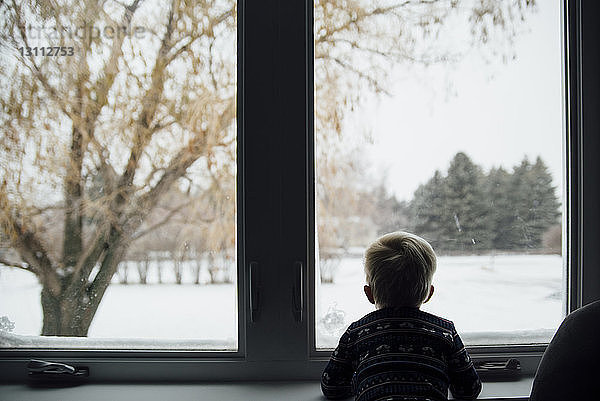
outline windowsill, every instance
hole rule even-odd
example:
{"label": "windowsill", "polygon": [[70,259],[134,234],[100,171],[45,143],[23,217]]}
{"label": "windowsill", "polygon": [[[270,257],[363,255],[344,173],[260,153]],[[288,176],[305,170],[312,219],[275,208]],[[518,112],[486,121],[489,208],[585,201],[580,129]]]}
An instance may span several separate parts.
{"label": "windowsill", "polygon": [[[92,384],[66,388],[34,388],[19,384],[0,385],[1,399],[8,401],[26,399],[32,401],[65,401],[86,399],[90,401],[110,399],[116,401],[141,399],[151,401],[155,400],[176,399],[181,401],[205,399],[214,400],[226,399],[232,401],[244,401],[251,400],[272,401],[285,399],[289,400],[308,401],[325,400],[321,393],[319,382],[237,382],[212,384],[208,383],[190,384]],[[486,382],[478,399],[493,400],[527,400],[530,393],[533,378],[529,377],[515,382]]]}

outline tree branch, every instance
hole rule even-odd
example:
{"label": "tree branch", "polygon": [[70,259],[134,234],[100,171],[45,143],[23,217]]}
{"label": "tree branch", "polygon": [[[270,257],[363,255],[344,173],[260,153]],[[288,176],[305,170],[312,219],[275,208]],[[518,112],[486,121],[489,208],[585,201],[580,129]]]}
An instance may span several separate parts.
{"label": "tree branch", "polygon": [[37,272],[24,262],[15,262],[9,261],[3,258],[0,258],[0,264],[2,264],[9,267],[21,269],[35,274],[37,275]]}
{"label": "tree branch", "polygon": [[53,264],[41,242],[37,237],[34,232],[30,230],[23,224],[18,222],[14,217],[12,211],[16,209],[10,203],[6,190],[7,184],[5,179],[0,187],[0,222],[4,231],[7,235],[13,248],[17,251],[24,262],[29,266],[29,270],[48,282],[52,291],[59,291],[60,285],[55,275]]}
{"label": "tree branch", "polygon": [[[135,208],[123,219],[124,222],[141,221],[157,203],[160,198],[171,186],[175,181],[183,176],[191,165],[202,155],[207,144],[207,133],[203,132],[194,136],[189,142],[187,146],[180,150],[173,158],[166,169],[164,173],[155,186],[139,198]],[[233,119],[235,112],[235,100],[231,99],[215,125],[209,130],[215,134],[226,129]]]}
{"label": "tree branch", "polygon": [[113,209],[119,213],[123,208],[127,201],[132,190],[133,179],[139,163],[140,158],[146,146],[150,141],[154,132],[151,126],[153,120],[159,103],[164,86],[165,77],[164,75],[166,66],[163,58],[169,51],[174,22],[174,9],[176,0],[172,1],[166,28],[151,76],[151,84],[141,101],[143,105],[140,115],[135,127],[134,138],[128,161],[119,181],[117,187],[119,191],[115,199],[115,203]]}
{"label": "tree branch", "polygon": [[53,205],[41,208],[33,207],[33,211],[27,215],[31,216],[36,216],[41,215],[48,211],[53,210],[64,210],[64,206],[60,205]]}
{"label": "tree branch", "polygon": [[108,249],[104,253],[98,273],[91,284],[86,289],[93,307],[97,307],[104,294],[113,276],[117,269],[119,261],[121,261],[124,255],[127,246],[122,242],[122,232],[112,225],[107,239]]}
{"label": "tree branch", "polygon": [[193,42],[199,38],[199,36],[190,36],[188,41],[175,50],[169,55],[166,58],[166,64],[169,64],[184,52],[189,50],[189,48]]}
{"label": "tree branch", "polygon": [[173,216],[186,207],[193,203],[193,199],[189,201],[184,203],[171,210],[167,214],[163,219],[151,226],[143,230],[138,232],[131,236],[131,240],[136,240],[148,234],[169,222]]}
{"label": "tree branch", "polygon": [[341,25],[331,30],[326,30],[323,36],[319,36],[315,37],[315,42],[319,43],[322,41],[327,40],[334,34],[347,30],[353,25],[357,25],[368,18],[376,16],[389,14],[411,5],[435,5],[440,0],[407,0],[394,5],[392,5],[385,7],[379,7],[369,11],[361,9],[362,12],[358,14]]}
{"label": "tree branch", "polygon": [[[413,62],[425,64],[431,64],[441,62],[454,61],[458,61],[461,55],[445,55],[428,58],[422,57],[418,57],[411,55],[406,52],[400,52],[395,49],[391,51],[385,51],[365,46],[361,46],[356,40],[351,40],[339,38],[329,38],[323,42],[325,42],[334,46],[338,43],[344,43],[349,45],[355,50],[386,58],[404,59]],[[329,52],[318,52],[315,56],[316,59],[329,59]]]}
{"label": "tree branch", "polygon": [[107,236],[105,228],[100,227],[96,231],[95,237],[80,258],[75,268],[68,288],[66,293],[72,293],[76,290],[86,288],[85,283],[87,283],[89,276],[98,260],[101,259],[102,253],[106,251],[108,245],[106,241]]}
{"label": "tree branch", "polygon": [[391,96],[391,92],[381,86],[374,78],[352,66],[351,65],[336,57],[330,57],[329,59],[335,62],[343,68],[352,72],[356,74],[361,78],[367,81],[378,91],[384,93],[389,96]]}
{"label": "tree branch", "polygon": [[[59,107],[61,111],[75,123],[80,123],[80,119],[68,109],[62,98],[58,93],[58,92],[50,83],[37,64],[33,55],[33,53],[29,53],[28,59],[31,64],[28,68],[32,71],[33,74],[42,85],[51,98]],[[25,25],[21,17],[21,8],[17,4],[15,0],[13,0],[13,4],[12,7],[15,13],[15,17],[18,30],[25,47],[30,47],[25,30]],[[13,45],[16,49],[19,47],[14,38],[13,41],[12,39]]]}
{"label": "tree branch", "polygon": [[166,57],[166,64],[169,64],[175,59],[182,53],[188,50],[192,43],[203,35],[212,35],[213,30],[215,26],[225,21],[229,17],[234,15],[234,9],[229,9],[217,17],[210,21],[209,27],[207,28],[207,32],[204,31],[200,34],[191,35],[187,37],[188,39],[184,45],[178,46],[184,39],[182,39],[171,47],[174,48],[178,48]]}
{"label": "tree branch", "polygon": [[[114,35],[110,56],[108,60],[105,64],[100,75],[103,79],[99,79],[94,86],[96,90],[97,98],[86,115],[88,116],[88,123],[94,125],[102,109],[108,103],[108,94],[114,83],[118,72],[118,61],[122,54],[122,45],[126,35]],[[130,6],[126,6],[121,3],[126,9],[121,25],[126,27],[126,30],[130,28],[133,17],[143,0],[135,0]]]}

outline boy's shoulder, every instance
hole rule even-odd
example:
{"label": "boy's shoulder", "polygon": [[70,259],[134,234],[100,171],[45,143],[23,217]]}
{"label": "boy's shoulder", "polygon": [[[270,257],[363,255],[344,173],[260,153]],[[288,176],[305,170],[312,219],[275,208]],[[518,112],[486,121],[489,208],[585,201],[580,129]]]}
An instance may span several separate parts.
{"label": "boy's shoulder", "polygon": [[405,307],[385,307],[369,313],[353,323],[348,327],[348,331],[353,331],[365,326],[373,324],[383,320],[394,320],[421,321],[438,327],[441,329],[451,331],[455,331],[454,323],[450,320],[441,317],[421,310],[419,308]]}

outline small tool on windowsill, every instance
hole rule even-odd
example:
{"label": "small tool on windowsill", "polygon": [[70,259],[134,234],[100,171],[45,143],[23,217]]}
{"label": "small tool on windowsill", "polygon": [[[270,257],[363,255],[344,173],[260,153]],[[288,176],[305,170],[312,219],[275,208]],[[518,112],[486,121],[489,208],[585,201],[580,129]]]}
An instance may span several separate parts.
{"label": "small tool on windowsill", "polygon": [[77,383],[82,381],[89,376],[89,368],[85,367],[76,367],[62,363],[31,359],[27,366],[29,378],[38,383]]}
{"label": "small tool on windowsill", "polygon": [[507,360],[493,361],[475,361],[474,365],[481,379],[491,381],[510,381],[519,380],[521,377],[521,366],[519,360],[511,358]]}

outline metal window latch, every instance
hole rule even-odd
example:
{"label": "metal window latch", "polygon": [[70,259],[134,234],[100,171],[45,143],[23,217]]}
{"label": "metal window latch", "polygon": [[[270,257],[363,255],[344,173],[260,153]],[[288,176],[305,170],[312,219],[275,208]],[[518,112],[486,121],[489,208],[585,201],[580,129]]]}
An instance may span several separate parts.
{"label": "metal window latch", "polygon": [[474,361],[474,365],[481,378],[485,380],[495,381],[506,381],[519,380],[521,376],[521,365],[518,359],[510,358],[507,360],[503,360],[487,361],[483,360],[479,361]]}
{"label": "metal window latch", "polygon": [[254,324],[257,320],[259,315],[260,297],[260,273],[259,264],[256,262],[250,262],[249,267],[249,280],[250,298],[249,296],[250,321]]}
{"label": "metal window latch", "polygon": [[303,290],[303,263],[300,261],[296,261],[293,266],[294,272],[294,283],[292,289],[292,313],[296,322],[302,322],[303,320],[304,297]]}
{"label": "metal window latch", "polygon": [[85,367],[76,367],[61,363],[31,359],[27,366],[29,378],[36,379],[52,379],[65,380],[87,377],[89,376],[89,368]]}

